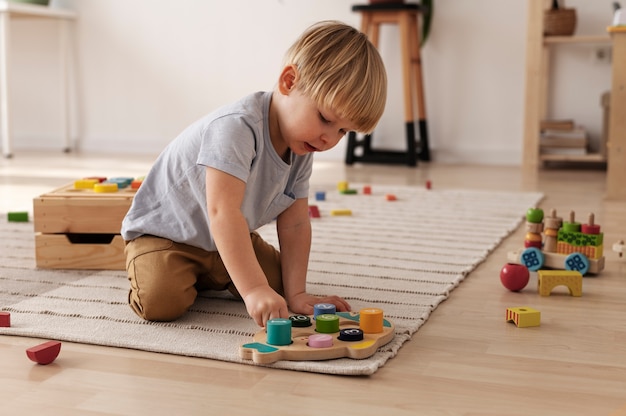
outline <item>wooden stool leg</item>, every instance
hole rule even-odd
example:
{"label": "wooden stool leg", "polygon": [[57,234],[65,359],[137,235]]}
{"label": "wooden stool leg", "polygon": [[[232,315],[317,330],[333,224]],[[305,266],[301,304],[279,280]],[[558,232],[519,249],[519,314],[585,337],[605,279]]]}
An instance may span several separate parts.
{"label": "wooden stool leg", "polygon": [[[374,22],[373,16],[366,12],[363,16],[363,20],[362,25],[365,30],[364,32],[368,37],[373,46],[378,49],[380,29],[380,22]],[[367,154],[371,153],[371,148],[372,134],[366,134],[363,138],[363,154]]]}
{"label": "wooden stool leg", "polygon": [[[426,161],[430,159],[422,78],[418,23],[419,11],[412,9],[406,10],[381,10],[362,13],[361,31],[368,37],[373,45],[378,49],[380,25],[386,23],[399,25],[400,35],[405,116],[407,151],[371,149],[372,134],[366,135],[359,141],[355,132],[349,132],[348,137],[346,164],[357,162],[392,163],[401,163],[416,167],[418,158]],[[416,140],[416,119],[419,123],[419,133],[420,141]],[[355,155],[356,148],[361,149],[361,154]],[[417,104],[417,117],[414,109]]]}
{"label": "wooden stool leg", "polygon": [[[364,135],[363,139],[360,142],[357,137],[357,133],[352,131],[348,133],[348,139],[345,162],[348,165],[352,165],[356,160],[355,152],[358,146],[363,148],[362,152],[365,155],[371,152],[371,134]],[[379,36],[379,24],[374,22],[370,13],[362,13],[361,32],[365,34],[373,45],[377,48]]]}
{"label": "wooden stool leg", "polygon": [[418,22],[419,15],[415,15],[410,22],[409,38],[411,41],[411,66],[414,78],[414,85],[417,96],[417,103],[420,145],[418,153],[420,160],[425,161],[430,161],[430,155],[427,124],[425,99],[424,98],[423,78],[421,61],[420,40]]}
{"label": "wooden stool leg", "polygon": [[407,149],[407,164],[410,166],[415,166],[417,162],[417,155],[415,134],[414,119],[415,121],[413,106],[413,91],[411,83],[411,70],[412,66],[411,53],[411,20],[415,20],[413,13],[402,13],[399,21],[402,61],[403,87],[404,96],[405,118]]}

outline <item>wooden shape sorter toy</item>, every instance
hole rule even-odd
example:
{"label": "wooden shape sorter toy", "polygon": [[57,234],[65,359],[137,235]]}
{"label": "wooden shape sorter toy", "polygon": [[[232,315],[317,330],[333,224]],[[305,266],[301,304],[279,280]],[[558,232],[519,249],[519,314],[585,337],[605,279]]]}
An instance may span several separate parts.
{"label": "wooden shape sorter toy", "polygon": [[240,348],[240,358],[251,360],[258,364],[270,364],[280,360],[299,361],[314,361],[341,358],[365,359],[373,355],[379,347],[385,345],[391,341],[395,334],[395,325],[383,317],[382,310],[375,308],[362,309],[360,313],[350,312],[337,312],[333,314],[324,314],[315,316],[296,315],[287,319],[268,320],[267,328],[257,333],[253,338],[254,342],[243,344]]}
{"label": "wooden shape sorter toy", "polygon": [[[529,270],[534,271],[544,268],[579,271],[584,277],[587,273],[598,274],[604,269],[605,263],[603,252],[603,234],[599,225],[595,223],[595,217],[593,213],[589,214],[587,224],[582,224],[575,221],[575,212],[570,212],[569,221],[565,221],[556,215],[556,210],[552,210],[549,216],[545,217],[542,208],[531,208],[527,211],[526,236],[524,248],[509,252],[506,257],[511,262],[525,265]],[[543,241],[541,235],[542,231],[545,237]]]}
{"label": "wooden shape sorter toy", "polygon": [[37,267],[44,268],[125,270],[124,242],[120,234],[122,222],[132,203],[136,189],[129,186],[120,187],[116,192],[100,192],[91,187],[77,186],[72,183],[37,197],[33,201],[36,263]]}

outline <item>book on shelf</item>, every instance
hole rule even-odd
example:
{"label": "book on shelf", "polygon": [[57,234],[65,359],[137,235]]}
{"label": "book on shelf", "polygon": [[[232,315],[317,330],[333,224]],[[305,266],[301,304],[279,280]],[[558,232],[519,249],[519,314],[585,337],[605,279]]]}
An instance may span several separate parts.
{"label": "book on shelf", "polygon": [[587,148],[573,148],[559,147],[561,148],[555,147],[541,147],[541,155],[587,155]]}
{"label": "book on shelf", "polygon": [[588,145],[588,136],[586,130],[580,126],[576,126],[568,130],[554,129],[546,129],[542,131],[540,138],[540,147],[541,153],[548,154],[586,154]]}
{"label": "book on shelf", "polygon": [[566,131],[574,129],[576,127],[575,122],[571,119],[562,119],[558,120],[544,120],[540,121],[540,129],[543,133],[544,130],[551,130]]}

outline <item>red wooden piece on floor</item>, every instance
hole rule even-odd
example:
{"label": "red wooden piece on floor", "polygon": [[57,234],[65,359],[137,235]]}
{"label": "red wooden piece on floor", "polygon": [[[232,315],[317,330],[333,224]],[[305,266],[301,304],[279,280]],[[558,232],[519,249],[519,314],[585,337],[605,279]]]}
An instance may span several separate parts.
{"label": "red wooden piece on floor", "polygon": [[8,312],[0,312],[0,327],[10,327],[10,313]]}
{"label": "red wooden piece on floor", "polygon": [[320,218],[321,216],[319,210],[319,208],[315,205],[310,205],[309,208],[309,217],[312,218]]}
{"label": "red wooden piece on floor", "polygon": [[57,357],[60,351],[61,347],[61,342],[57,341],[49,341],[44,343],[30,348],[26,350],[26,354],[30,360],[42,365],[46,365],[52,363]]}

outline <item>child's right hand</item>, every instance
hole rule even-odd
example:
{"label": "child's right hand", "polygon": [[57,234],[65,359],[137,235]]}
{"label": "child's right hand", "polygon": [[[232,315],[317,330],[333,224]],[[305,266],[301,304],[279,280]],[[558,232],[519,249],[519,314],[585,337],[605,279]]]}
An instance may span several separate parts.
{"label": "child's right hand", "polygon": [[266,327],[267,320],[277,318],[288,318],[289,316],[286,300],[276,292],[268,285],[255,288],[250,291],[243,297],[248,313],[260,327]]}

